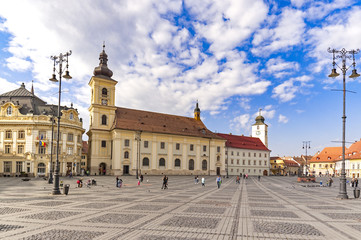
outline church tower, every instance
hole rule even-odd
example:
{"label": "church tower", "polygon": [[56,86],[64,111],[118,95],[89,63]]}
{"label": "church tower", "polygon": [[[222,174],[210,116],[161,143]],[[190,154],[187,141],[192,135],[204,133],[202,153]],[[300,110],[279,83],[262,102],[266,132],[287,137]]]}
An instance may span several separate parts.
{"label": "church tower", "polygon": [[102,173],[109,174],[112,168],[111,151],[112,138],[110,129],[112,128],[114,122],[116,110],[115,103],[115,87],[117,83],[112,77],[113,73],[107,66],[108,57],[105,51],[105,45],[103,45],[103,50],[100,54],[99,58],[100,62],[98,66],[94,68],[93,75],[88,84],[91,88],[91,104],[88,109],[90,114],[90,125],[87,134],[89,137],[89,143],[88,158],[91,163],[90,169],[91,174],[98,173]]}
{"label": "church tower", "polygon": [[196,107],[194,110],[194,118],[199,121],[201,120],[200,117],[200,109],[198,105],[198,101],[197,100]]}
{"label": "church tower", "polygon": [[268,148],[268,125],[264,123],[265,119],[262,115],[261,117],[261,111],[262,109],[259,110],[259,115],[258,115],[255,120],[257,122],[253,124],[252,127],[252,137],[258,137],[267,148]]}

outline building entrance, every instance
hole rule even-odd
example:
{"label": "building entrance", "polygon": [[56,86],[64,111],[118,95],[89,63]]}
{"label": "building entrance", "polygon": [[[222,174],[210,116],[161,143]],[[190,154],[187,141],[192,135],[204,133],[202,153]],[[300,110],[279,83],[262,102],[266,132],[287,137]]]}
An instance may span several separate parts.
{"label": "building entrance", "polygon": [[124,165],[123,168],[123,175],[129,175],[129,165]]}

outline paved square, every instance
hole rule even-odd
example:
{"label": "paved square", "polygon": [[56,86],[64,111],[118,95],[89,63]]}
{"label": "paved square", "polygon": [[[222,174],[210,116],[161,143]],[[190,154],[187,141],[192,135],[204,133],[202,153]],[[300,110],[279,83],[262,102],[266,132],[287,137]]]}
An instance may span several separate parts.
{"label": "paved square", "polygon": [[[350,187],[348,190],[349,200],[338,200],[338,178],[332,188],[321,187],[316,183],[311,187],[296,183],[296,177],[262,177],[260,182],[256,178],[242,179],[240,184],[235,184],[235,176],[223,180],[221,188],[217,189],[214,176],[206,176],[206,187],[195,184],[193,176],[169,176],[169,189],[162,190],[160,176],[146,176],[144,181],[139,187],[134,176],[122,176],[124,183],[122,188],[115,188],[115,178],[108,176],[96,176],[97,186],[76,188],[77,177],[60,179],[66,184],[70,184],[69,195],[51,195],[52,186],[42,179],[33,178],[26,183],[19,178],[0,178],[0,239],[50,239],[54,240],[73,239],[99,239],[186,240],[223,239],[347,239],[360,239],[361,229],[361,199],[354,199]],[[83,177],[85,181],[89,177]]]}

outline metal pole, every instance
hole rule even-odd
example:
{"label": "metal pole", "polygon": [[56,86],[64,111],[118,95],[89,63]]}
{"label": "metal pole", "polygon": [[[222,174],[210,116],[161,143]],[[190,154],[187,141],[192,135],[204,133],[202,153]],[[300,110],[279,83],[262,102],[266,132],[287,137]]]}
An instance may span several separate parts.
{"label": "metal pole", "polygon": [[62,70],[62,66],[63,56],[64,55],[60,54],[59,59],[59,84],[58,103],[58,112],[57,119],[58,117],[57,128],[57,140],[56,159],[56,163],[54,177],[54,185],[52,193],[53,195],[57,195],[61,194],[59,187],[59,170],[60,172],[59,165],[59,152],[60,132],[60,116],[61,112],[60,108],[61,98],[61,88]]}
{"label": "metal pole", "polygon": [[228,153],[229,155],[228,146],[227,149],[227,170],[226,175],[227,173],[226,178],[229,178],[229,171],[228,173],[229,169],[228,163],[229,165],[228,160],[229,162]]}
{"label": "metal pole", "polygon": [[52,127],[51,143],[51,147],[50,164],[50,171],[48,183],[51,184],[53,183],[53,157],[52,159],[53,155],[53,142],[54,126],[54,116],[51,117]]}
{"label": "metal pole", "polygon": [[346,186],[346,182],[345,163],[345,141],[346,121],[346,113],[345,115],[346,109],[345,111],[346,105],[346,69],[346,60],[344,56],[342,59],[342,63],[343,83],[343,107],[342,126],[342,166],[341,170],[340,187],[339,196],[338,194],[337,198],[346,199],[348,199],[347,191]]}

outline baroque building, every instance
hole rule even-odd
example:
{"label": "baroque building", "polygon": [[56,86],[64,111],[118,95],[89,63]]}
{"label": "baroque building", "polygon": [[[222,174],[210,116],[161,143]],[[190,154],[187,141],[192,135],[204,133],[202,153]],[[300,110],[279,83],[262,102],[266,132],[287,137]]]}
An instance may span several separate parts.
{"label": "baroque building", "polygon": [[91,90],[91,104],[89,108],[90,118],[90,125],[88,133],[89,141],[88,157],[91,174],[122,175],[150,174],[155,175],[214,175],[225,174],[225,140],[206,128],[200,118],[200,110],[197,103],[194,113],[194,118],[159,113],[119,107],[115,106],[115,88],[117,81],[111,78],[113,74],[107,65],[108,59],[103,47],[99,57],[100,63],[95,69],[89,83]]}
{"label": "baroque building", "polygon": [[[31,176],[48,176],[51,164],[50,161],[56,162],[56,158],[57,118],[52,116],[57,115],[58,105],[49,105],[34,94],[34,90],[28,91],[23,83],[20,88],[0,95],[0,175],[5,176],[17,176],[25,174]],[[82,120],[78,115],[78,111],[72,107],[61,106],[61,111],[59,155],[60,167],[60,174],[64,176],[67,172],[80,173],[82,145],[82,135],[85,131],[82,127]],[[53,148],[51,150],[52,134],[53,132]],[[54,131],[52,131],[52,122],[54,127]]]}

